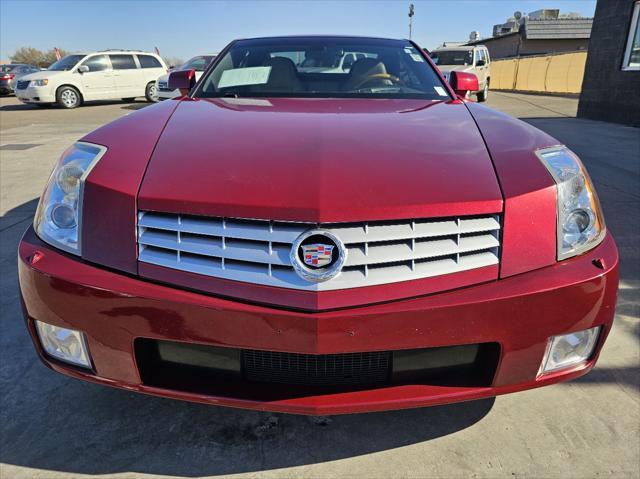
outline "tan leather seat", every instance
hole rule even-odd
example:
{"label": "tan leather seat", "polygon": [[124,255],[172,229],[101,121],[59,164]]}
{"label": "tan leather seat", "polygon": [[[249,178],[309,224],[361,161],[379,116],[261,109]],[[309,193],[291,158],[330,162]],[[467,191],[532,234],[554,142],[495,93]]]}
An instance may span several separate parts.
{"label": "tan leather seat", "polygon": [[[353,63],[348,77],[343,86],[344,91],[353,90],[360,87],[366,83],[366,79],[374,75],[387,73],[386,67],[380,60],[372,58],[362,58]],[[387,85],[393,85],[389,80],[380,79],[378,84]]]}
{"label": "tan leather seat", "polygon": [[273,57],[264,61],[263,66],[270,66],[271,70],[268,81],[265,85],[261,85],[254,87],[254,91],[275,92],[299,92],[304,91],[303,86],[298,77],[296,67],[291,59],[283,57]]}

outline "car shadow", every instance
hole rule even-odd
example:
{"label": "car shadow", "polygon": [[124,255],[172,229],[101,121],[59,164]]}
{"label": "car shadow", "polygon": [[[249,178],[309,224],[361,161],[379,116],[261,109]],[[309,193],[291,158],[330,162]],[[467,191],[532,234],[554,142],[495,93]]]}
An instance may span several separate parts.
{"label": "car shadow", "polygon": [[0,231],[5,231],[9,229],[11,225],[19,223],[25,220],[31,220],[37,208],[38,198],[34,198],[6,212],[4,215],[0,216]]}
{"label": "car shadow", "polygon": [[136,101],[127,103],[126,105],[121,107],[121,109],[132,110],[134,111],[139,110],[146,107],[154,104],[155,103],[148,102],[145,100],[143,101]]}
{"label": "car shadow", "polygon": [[137,106],[140,108],[153,104],[149,102],[143,98],[135,99],[130,101],[126,101],[121,99],[111,100],[93,101],[84,103],[80,108],[85,108],[98,107],[108,105],[123,105],[122,108],[127,108],[133,105]]}
{"label": "car shadow", "polygon": [[[317,418],[222,408],[151,397],[81,382],[60,376],[38,365],[22,380],[30,382],[22,389],[19,403],[9,404],[5,414],[13,414],[2,436],[8,438],[0,453],[1,463],[64,473],[107,474],[126,472],[197,477],[262,471],[339,460],[419,443],[460,431],[480,421],[492,408],[494,399],[414,410]],[[34,354],[30,351],[28,361],[37,362]]]}
{"label": "car shadow", "polygon": [[[128,102],[121,100],[97,101],[86,102],[78,108],[84,109],[101,106],[122,104],[123,109],[137,110],[153,104],[145,99],[135,100]],[[54,104],[38,105],[21,103],[19,104],[12,104],[0,106],[0,111],[27,111],[29,110],[40,111],[44,109],[63,109]]]}
{"label": "car shadow", "polygon": [[[595,367],[591,372],[573,381],[565,384],[579,383],[584,384],[617,384],[623,387],[626,387],[632,390],[640,391],[640,369],[637,367],[621,367],[617,368]],[[638,330],[636,329],[635,333],[638,337]]]}
{"label": "car shadow", "polygon": [[48,108],[48,105],[43,106],[39,106],[27,104],[19,103],[21,104],[12,104],[0,106],[0,111],[15,111],[40,110],[43,108]]}

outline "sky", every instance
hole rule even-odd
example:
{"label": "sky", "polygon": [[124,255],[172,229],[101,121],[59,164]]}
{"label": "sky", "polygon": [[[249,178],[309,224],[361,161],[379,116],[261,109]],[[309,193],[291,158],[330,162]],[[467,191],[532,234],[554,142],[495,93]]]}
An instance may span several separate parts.
{"label": "sky", "polygon": [[413,38],[419,45],[431,49],[446,41],[466,41],[471,31],[478,30],[482,37],[491,36],[493,25],[504,21],[516,11],[529,12],[543,8],[560,8],[561,12],[577,11],[586,16],[594,16],[596,0],[411,0],[372,0],[352,1],[330,0],[237,0],[233,1],[213,0],[180,1],[172,0],[0,0],[0,59],[5,60],[19,47],[29,46],[43,50],[58,47],[68,51],[89,51],[116,48],[152,51],[157,46],[163,56],[185,60],[194,55],[219,52],[232,39],[262,36],[299,34],[347,34],[396,38],[408,38],[408,5],[414,2]]}

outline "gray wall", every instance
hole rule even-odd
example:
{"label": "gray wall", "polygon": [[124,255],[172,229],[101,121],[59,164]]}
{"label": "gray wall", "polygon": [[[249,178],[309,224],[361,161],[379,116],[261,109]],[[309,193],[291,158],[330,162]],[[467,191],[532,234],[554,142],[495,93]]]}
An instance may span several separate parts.
{"label": "gray wall", "polygon": [[507,57],[513,57],[517,55],[518,47],[521,38],[519,33],[494,38],[489,40],[485,40],[482,44],[486,46],[489,51],[490,58],[495,60]]}
{"label": "gray wall", "polygon": [[531,55],[537,55],[551,53],[574,51],[587,51],[589,44],[589,39],[536,39],[538,40],[523,39],[520,49],[520,56]]}
{"label": "gray wall", "polygon": [[634,0],[598,0],[594,19],[581,96],[578,111],[578,117],[621,123],[640,127],[640,71],[621,71],[622,63],[630,26]]}
{"label": "gray wall", "polygon": [[548,40],[544,39],[533,40],[522,38],[520,33],[485,40],[477,43],[484,44],[488,49],[492,59],[498,59],[510,57],[545,54],[550,53],[573,51],[586,51],[589,44],[589,39],[552,39]]}

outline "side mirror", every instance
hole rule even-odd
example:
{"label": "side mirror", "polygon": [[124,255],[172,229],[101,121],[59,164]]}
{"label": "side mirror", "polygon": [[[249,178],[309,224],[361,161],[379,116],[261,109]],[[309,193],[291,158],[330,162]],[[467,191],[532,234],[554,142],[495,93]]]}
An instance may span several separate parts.
{"label": "side mirror", "polygon": [[169,90],[179,89],[181,96],[185,96],[192,89],[196,82],[196,71],[193,69],[189,70],[185,70],[173,71],[169,74],[168,81],[168,86]]}
{"label": "side mirror", "polygon": [[465,72],[451,71],[449,78],[449,83],[457,95],[464,98],[470,92],[474,92],[479,90],[478,77],[474,74]]}
{"label": "side mirror", "polygon": [[89,67],[86,65],[80,65],[77,70],[80,73],[86,73],[90,71]]}
{"label": "side mirror", "polygon": [[486,65],[486,64],[485,60],[478,60],[476,64],[477,67],[482,66]]}

